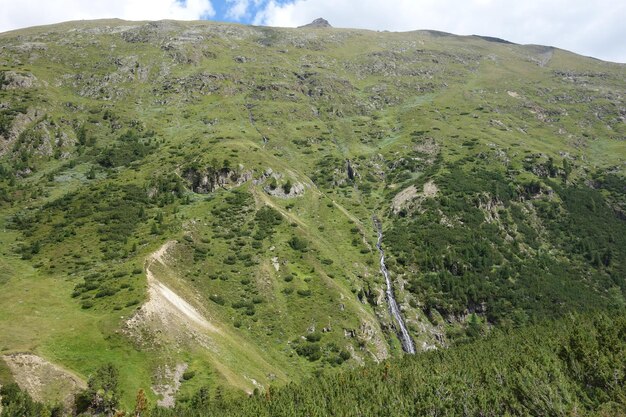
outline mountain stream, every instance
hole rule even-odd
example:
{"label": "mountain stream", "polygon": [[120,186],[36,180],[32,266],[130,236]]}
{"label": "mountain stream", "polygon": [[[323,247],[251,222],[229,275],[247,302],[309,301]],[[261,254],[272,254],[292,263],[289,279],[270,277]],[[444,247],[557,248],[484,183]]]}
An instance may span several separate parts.
{"label": "mountain stream", "polygon": [[382,246],[383,235],[381,221],[375,217],[373,219],[378,235],[378,240],[376,246],[380,254],[380,269],[386,281],[386,295],[391,315],[398,324],[399,330],[398,336],[404,351],[410,354],[415,354],[415,346],[408,332],[394,295],[393,286],[385,262],[385,255]]}

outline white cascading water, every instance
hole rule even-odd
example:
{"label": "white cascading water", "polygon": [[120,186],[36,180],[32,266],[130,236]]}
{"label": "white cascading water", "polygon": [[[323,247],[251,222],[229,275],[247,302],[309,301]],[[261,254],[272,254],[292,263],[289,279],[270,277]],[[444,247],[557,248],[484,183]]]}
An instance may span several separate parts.
{"label": "white cascading water", "polygon": [[403,349],[406,353],[415,354],[415,346],[408,332],[397,303],[394,296],[393,288],[389,273],[385,264],[385,256],[382,247],[382,238],[383,240],[382,226],[379,220],[374,216],[374,224],[378,233],[378,240],[376,246],[380,254],[380,269],[385,279],[387,288],[386,293],[388,303],[391,314],[397,323],[400,331],[398,335]]}

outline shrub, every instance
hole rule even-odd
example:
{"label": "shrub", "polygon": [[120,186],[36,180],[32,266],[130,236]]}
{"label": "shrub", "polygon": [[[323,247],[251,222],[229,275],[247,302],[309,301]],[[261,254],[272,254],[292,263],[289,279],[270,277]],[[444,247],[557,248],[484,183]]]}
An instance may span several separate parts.
{"label": "shrub", "polygon": [[321,347],[316,343],[312,343],[308,342],[306,343],[300,344],[295,348],[298,355],[306,357],[311,362],[321,359]]}
{"label": "shrub", "polygon": [[130,307],[136,305],[138,305],[140,303],[138,299],[134,299],[126,303],[126,307]]}
{"label": "shrub", "polygon": [[214,294],[210,296],[209,299],[215,303],[222,306],[225,305],[225,299],[220,295]]}
{"label": "shrub", "polygon": [[196,372],[194,371],[188,370],[183,373],[182,378],[183,381],[187,381],[191,379],[195,376]]}
{"label": "shrub", "polygon": [[119,290],[114,288],[108,287],[109,288],[104,288],[97,292],[94,297],[97,298],[99,298],[111,296],[115,295]]}
{"label": "shrub", "polygon": [[283,185],[282,187],[285,194],[289,194],[292,188],[292,184],[290,180],[287,180]]}
{"label": "shrub", "polygon": [[77,395],[75,401],[76,410],[78,414],[89,412],[90,415],[94,414],[101,415],[113,415],[119,404],[119,372],[112,364],[108,364],[101,367],[88,379],[88,388]]}
{"label": "shrub", "polygon": [[314,333],[310,333],[305,336],[307,341],[312,342],[317,342],[321,340],[322,334],[318,332],[312,332]]}
{"label": "shrub", "polygon": [[305,240],[296,236],[294,236],[288,241],[289,245],[292,249],[297,250],[302,252],[306,251],[308,246],[308,242]]}

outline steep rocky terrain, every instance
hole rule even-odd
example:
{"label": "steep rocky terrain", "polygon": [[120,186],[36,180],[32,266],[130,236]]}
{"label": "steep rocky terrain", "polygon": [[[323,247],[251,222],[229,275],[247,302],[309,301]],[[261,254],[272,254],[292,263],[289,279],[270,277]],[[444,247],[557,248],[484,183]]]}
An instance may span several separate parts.
{"label": "steep rocky terrain", "polygon": [[[471,342],[497,329],[511,329],[581,311],[624,307],[626,286],[626,67],[543,46],[511,44],[487,37],[463,37],[432,31],[386,33],[325,27],[279,29],[204,22],[133,22],[108,20],[67,23],[0,34],[0,355],[34,354],[86,381],[103,363],[119,367],[123,405],[133,404],[137,390],[142,387],[151,401],[167,405],[188,401],[200,387],[225,396],[262,390],[333,370],[359,368],[404,355],[399,336],[404,325],[418,353]],[[381,220],[386,266],[403,325],[391,316],[386,280],[381,271],[376,218]],[[16,379],[4,364],[0,360],[0,384]]]}

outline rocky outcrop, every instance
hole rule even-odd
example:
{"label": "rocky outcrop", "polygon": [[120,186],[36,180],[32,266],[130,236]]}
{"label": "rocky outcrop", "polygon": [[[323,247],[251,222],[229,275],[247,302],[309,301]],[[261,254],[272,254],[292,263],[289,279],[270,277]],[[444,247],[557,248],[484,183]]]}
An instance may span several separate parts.
{"label": "rocky outcrop", "polygon": [[253,179],[254,170],[245,170],[243,166],[239,165],[238,169],[233,169],[226,167],[217,169],[213,167],[200,168],[194,167],[188,168],[183,172],[182,176],[189,184],[193,192],[201,194],[205,194],[213,192],[218,188],[228,188],[237,187]]}
{"label": "rocky outcrop", "polygon": [[25,89],[32,88],[38,86],[38,80],[33,74],[26,72],[2,71],[0,74],[0,89],[5,90],[12,90]]}
{"label": "rocky outcrop", "polygon": [[188,367],[187,363],[180,363],[170,367],[171,366],[166,365],[158,370],[157,376],[159,380],[159,383],[152,386],[152,391],[158,396],[162,398],[157,401],[157,405],[161,407],[170,408],[174,407],[176,403],[175,398],[183,380],[183,376]]}
{"label": "rocky outcrop", "polygon": [[350,162],[349,158],[346,162],[346,172],[349,180],[354,180],[356,174],[354,169],[351,164],[351,160]]}
{"label": "rocky outcrop", "polygon": [[307,187],[303,184],[299,182],[293,182],[289,179],[284,180],[282,174],[274,172],[272,168],[267,168],[259,178],[253,180],[253,184],[258,185],[265,184],[263,190],[269,195],[280,198],[292,198],[301,196],[304,194]]}
{"label": "rocky outcrop", "polygon": [[255,171],[251,170],[246,170],[243,165],[239,165],[235,170],[228,167],[216,168],[212,166],[204,167],[198,167],[196,166],[185,168],[180,176],[185,180],[192,191],[199,194],[206,194],[214,192],[219,189],[228,189],[238,187],[250,181],[255,185],[262,185],[265,192],[272,196],[280,198],[291,198],[298,197],[304,194],[306,188],[305,185],[299,182],[294,182],[289,179],[285,180],[282,174],[274,172],[271,168],[267,168],[258,178],[254,177]]}
{"label": "rocky outcrop", "polygon": [[332,28],[332,26],[328,21],[323,18],[317,18],[310,23],[302,26],[299,26],[299,28]]}
{"label": "rocky outcrop", "polygon": [[288,179],[288,181],[281,185],[274,186],[273,184],[266,185],[263,190],[268,194],[280,198],[292,198],[302,196],[305,192],[305,186],[301,183],[298,182],[292,183]]}
{"label": "rocky outcrop", "polygon": [[[18,112],[12,119],[5,135],[0,134],[0,157],[9,151],[20,136],[30,128],[33,127],[33,131],[42,131],[46,134],[45,143],[49,144],[50,135],[48,135],[48,126],[49,122],[40,123],[41,126],[31,126],[36,120],[41,118],[44,114],[41,110],[30,108],[24,113]],[[31,144],[27,143],[24,145],[28,146]],[[39,141],[41,145],[44,141]]]}
{"label": "rocky outcrop", "polygon": [[399,192],[392,201],[391,207],[394,214],[399,214],[404,211],[418,209],[422,201],[426,199],[435,197],[438,192],[438,188],[432,180],[424,183],[422,192],[419,192],[417,188],[413,185]]}

